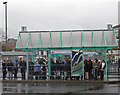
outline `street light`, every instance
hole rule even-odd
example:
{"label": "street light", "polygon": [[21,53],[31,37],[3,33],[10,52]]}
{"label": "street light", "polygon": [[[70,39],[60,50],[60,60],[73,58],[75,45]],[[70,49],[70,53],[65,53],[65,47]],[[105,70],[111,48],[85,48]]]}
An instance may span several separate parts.
{"label": "street light", "polygon": [[5,27],[6,39],[5,37],[6,41],[6,51],[7,49],[7,2],[3,2],[4,5],[5,3]]}

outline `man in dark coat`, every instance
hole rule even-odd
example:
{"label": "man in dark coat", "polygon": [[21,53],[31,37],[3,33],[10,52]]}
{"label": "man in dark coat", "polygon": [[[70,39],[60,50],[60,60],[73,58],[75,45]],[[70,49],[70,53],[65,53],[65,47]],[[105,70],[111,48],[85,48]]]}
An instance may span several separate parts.
{"label": "man in dark coat", "polygon": [[86,58],[84,61],[84,78],[87,79],[88,79],[88,66]]}
{"label": "man in dark coat", "polygon": [[2,62],[2,68],[3,76],[3,80],[5,80],[7,73],[6,68],[7,66],[5,60]]}
{"label": "man in dark coat", "polygon": [[8,74],[8,78],[11,79],[13,78],[13,64],[10,59],[8,65],[7,63]]}
{"label": "man in dark coat", "polygon": [[89,58],[87,63],[88,65],[88,69],[87,67],[89,75],[89,81],[91,78],[91,74],[93,67],[91,59]]}
{"label": "man in dark coat", "polygon": [[67,77],[65,78],[66,80],[70,77],[72,80],[71,73],[71,62],[70,58],[68,58],[65,65],[67,74]]}
{"label": "man in dark coat", "polygon": [[14,79],[17,79],[18,67],[18,60],[16,59],[14,64],[12,65],[14,65],[13,70],[14,74],[13,72],[14,76]]}
{"label": "man in dark coat", "polygon": [[23,58],[22,61],[20,63],[21,70],[22,80],[26,80],[25,79],[26,75],[25,77],[26,67],[26,63]]}
{"label": "man in dark coat", "polygon": [[34,68],[34,64],[30,58],[29,61],[29,74],[28,79],[33,79]]}

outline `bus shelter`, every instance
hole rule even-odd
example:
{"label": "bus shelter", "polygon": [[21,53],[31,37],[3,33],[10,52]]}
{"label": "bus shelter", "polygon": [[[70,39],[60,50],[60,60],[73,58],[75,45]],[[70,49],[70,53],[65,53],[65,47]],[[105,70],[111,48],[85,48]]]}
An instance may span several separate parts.
{"label": "bus shelter", "polygon": [[[82,73],[83,79],[84,81],[84,51],[87,50],[101,50],[101,60],[103,59],[103,55],[106,62],[106,81],[107,79],[107,56],[106,54],[108,49],[118,48],[118,43],[116,37],[115,30],[67,30],[65,31],[21,31],[19,32],[17,41],[16,46],[16,50],[21,50],[26,51],[27,55],[27,78],[28,80],[29,72],[29,66],[28,62],[29,58],[29,51],[34,52],[32,51],[40,50],[44,50],[48,51],[48,75],[47,75],[50,81],[51,73],[51,56],[54,54],[51,54],[51,51],[58,50],[69,50],[71,51],[70,55],[71,69],[71,76],[72,76],[74,63],[75,63],[77,62],[83,65],[81,67],[79,67],[79,64],[77,68],[82,69]],[[80,56],[79,58],[81,59],[80,61],[76,60],[78,61],[74,62],[74,54],[76,55],[76,54]],[[78,53],[74,53],[77,51],[75,50],[78,50]],[[104,56],[103,54],[104,51]]]}

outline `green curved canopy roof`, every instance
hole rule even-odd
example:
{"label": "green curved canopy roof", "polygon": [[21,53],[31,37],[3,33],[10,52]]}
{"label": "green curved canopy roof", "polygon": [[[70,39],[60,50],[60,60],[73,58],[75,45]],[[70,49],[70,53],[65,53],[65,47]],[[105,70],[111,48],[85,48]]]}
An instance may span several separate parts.
{"label": "green curved canopy roof", "polygon": [[19,50],[43,50],[52,49],[50,50],[59,49],[91,49],[102,49],[106,48],[109,49],[116,48],[118,47],[118,43],[116,37],[115,31],[111,30],[71,30],[69,31],[23,31],[19,32],[19,33],[16,45],[16,49]]}

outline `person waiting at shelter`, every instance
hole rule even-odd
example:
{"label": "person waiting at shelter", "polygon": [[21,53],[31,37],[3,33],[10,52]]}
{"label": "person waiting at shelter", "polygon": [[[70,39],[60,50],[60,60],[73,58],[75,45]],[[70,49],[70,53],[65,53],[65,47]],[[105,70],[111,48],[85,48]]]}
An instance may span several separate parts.
{"label": "person waiting at shelter", "polygon": [[54,60],[55,59],[51,58],[51,63],[50,61],[51,65],[51,78],[49,79],[54,79],[54,76],[55,72],[54,74],[55,69],[56,69],[54,65],[55,63],[54,64]]}
{"label": "person waiting at shelter", "polygon": [[56,73],[57,77],[55,78],[60,79],[60,75],[61,71],[60,73],[61,67],[60,68],[61,61],[60,57],[57,57],[56,63],[55,68],[56,66]]}
{"label": "person waiting at shelter", "polygon": [[21,70],[22,80],[25,80],[26,74],[25,75],[26,69],[26,63],[22,57],[22,61],[20,63]]}
{"label": "person waiting at shelter", "polygon": [[61,63],[59,63],[60,77],[61,79],[65,79],[63,78],[64,74],[64,63],[67,61],[63,60],[63,63],[61,60]]}
{"label": "person waiting at shelter", "polygon": [[9,79],[13,79],[13,64],[10,59],[9,62],[7,65],[8,73],[8,77]]}
{"label": "person waiting at shelter", "polygon": [[2,68],[3,76],[3,80],[5,80],[7,73],[6,69],[7,67],[5,60],[2,62]]}
{"label": "person waiting at shelter", "polygon": [[67,75],[65,79],[68,80],[66,79],[71,78],[72,80],[71,73],[71,62],[70,57],[69,57],[66,62],[65,66],[67,74]]}
{"label": "person waiting at shelter", "polygon": [[95,80],[97,80],[98,74],[99,64],[98,59],[95,59],[95,62],[93,64],[94,76]]}
{"label": "person waiting at shelter", "polygon": [[16,59],[14,64],[13,65],[13,69],[14,79],[17,79],[18,67],[18,60]]}
{"label": "person waiting at shelter", "polygon": [[64,66],[63,71],[63,76],[64,76],[63,78],[64,80],[67,75],[66,69],[66,65],[67,63],[65,59],[63,61]]}
{"label": "person waiting at shelter", "polygon": [[33,64],[31,57],[29,60],[29,74],[28,79],[33,79],[34,67],[34,62]]}
{"label": "person waiting at shelter", "polygon": [[46,79],[46,67],[43,59],[41,58],[38,59],[38,63],[39,63],[41,68],[43,72],[41,72],[42,78],[42,79]]}
{"label": "person waiting at shelter", "polygon": [[38,61],[36,61],[34,67],[34,72],[35,78],[37,81],[40,77],[42,71],[43,72],[40,66],[40,64],[38,64]]}
{"label": "person waiting at shelter", "polygon": [[104,60],[103,60],[100,65],[100,79],[103,80],[104,78],[104,71],[106,67],[106,64]]}
{"label": "person waiting at shelter", "polygon": [[85,59],[84,62],[84,73],[85,77],[84,75],[85,79],[88,79],[88,74],[89,76],[88,71],[89,67],[88,69],[87,59]]}
{"label": "person waiting at shelter", "polygon": [[87,62],[88,69],[87,67],[88,70],[89,80],[91,79],[91,73],[93,68],[91,59],[89,58]]}
{"label": "person waiting at shelter", "polygon": [[89,57],[88,60],[89,64],[90,62],[91,69],[93,69],[93,63]]}

